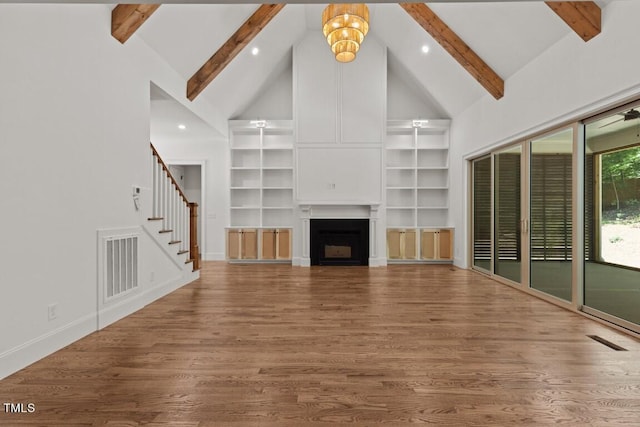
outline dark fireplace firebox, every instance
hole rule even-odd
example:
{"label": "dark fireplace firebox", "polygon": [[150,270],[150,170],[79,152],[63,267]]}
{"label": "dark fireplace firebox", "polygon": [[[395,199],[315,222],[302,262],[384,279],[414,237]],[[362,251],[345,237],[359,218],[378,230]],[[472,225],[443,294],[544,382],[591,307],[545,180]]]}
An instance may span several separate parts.
{"label": "dark fireplace firebox", "polygon": [[356,265],[367,266],[369,255],[369,219],[310,219],[310,249],[311,265],[352,266]]}

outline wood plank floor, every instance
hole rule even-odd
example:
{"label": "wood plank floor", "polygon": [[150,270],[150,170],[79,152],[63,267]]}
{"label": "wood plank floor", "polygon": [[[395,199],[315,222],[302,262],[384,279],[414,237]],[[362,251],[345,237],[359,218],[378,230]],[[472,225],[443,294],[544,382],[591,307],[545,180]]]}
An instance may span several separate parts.
{"label": "wood plank floor", "polygon": [[[233,265],[205,262],[200,279],[103,330],[93,334],[1,381],[0,401],[35,403],[35,414],[0,414],[0,425],[91,426],[95,425],[150,426],[250,426],[359,425],[428,423],[440,426],[588,425],[595,426],[640,425],[640,343],[629,336],[468,271],[445,266],[391,266],[384,268],[338,267],[293,268],[285,265]],[[596,334],[629,350],[617,352],[587,337]]]}

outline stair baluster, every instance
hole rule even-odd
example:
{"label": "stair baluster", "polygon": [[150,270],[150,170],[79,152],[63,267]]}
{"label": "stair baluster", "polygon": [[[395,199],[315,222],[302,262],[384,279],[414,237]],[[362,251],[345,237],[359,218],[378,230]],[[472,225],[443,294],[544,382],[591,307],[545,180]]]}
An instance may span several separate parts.
{"label": "stair baluster", "polygon": [[171,230],[171,244],[176,247],[179,254],[189,252],[189,259],[193,264],[193,270],[199,270],[199,248],[197,242],[197,227],[198,219],[197,210],[198,204],[189,202],[164,162],[160,157],[155,147],[151,144],[153,163],[152,171],[153,177],[153,186],[152,219],[158,220],[162,219],[163,231]]}

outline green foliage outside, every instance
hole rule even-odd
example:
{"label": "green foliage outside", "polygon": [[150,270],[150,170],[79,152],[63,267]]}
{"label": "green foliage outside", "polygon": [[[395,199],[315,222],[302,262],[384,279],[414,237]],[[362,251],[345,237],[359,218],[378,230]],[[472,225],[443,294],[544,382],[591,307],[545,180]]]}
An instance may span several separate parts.
{"label": "green foliage outside", "polygon": [[603,183],[611,185],[615,198],[615,203],[607,206],[603,206],[603,217],[604,223],[640,223],[640,146],[632,148],[613,152],[602,155],[602,173]]}

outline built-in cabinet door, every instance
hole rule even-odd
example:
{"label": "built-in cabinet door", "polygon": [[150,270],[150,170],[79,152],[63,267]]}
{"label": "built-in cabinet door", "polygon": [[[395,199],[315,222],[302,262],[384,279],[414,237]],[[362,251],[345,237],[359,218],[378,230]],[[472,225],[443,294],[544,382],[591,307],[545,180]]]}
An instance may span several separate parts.
{"label": "built-in cabinet door", "polygon": [[388,259],[402,259],[401,245],[401,241],[402,231],[395,229],[389,229],[387,232],[387,255]]}
{"label": "built-in cabinet door", "polygon": [[261,232],[261,259],[270,260],[276,259],[277,243],[276,237],[277,229],[262,229]]}
{"label": "built-in cabinet door", "polygon": [[241,229],[241,255],[242,259],[257,259],[257,229]]}
{"label": "built-in cabinet door", "polygon": [[387,255],[388,259],[396,260],[409,259],[416,259],[417,250],[416,230],[412,229],[389,229],[387,232]]}
{"label": "built-in cabinet door", "polygon": [[278,229],[276,235],[277,250],[276,255],[277,259],[291,259],[291,229]]}
{"label": "built-in cabinet door", "polygon": [[417,259],[417,233],[415,229],[409,230],[404,230],[404,259]]}
{"label": "built-in cabinet door", "polygon": [[291,259],[291,229],[263,229],[261,232],[261,259],[268,260],[282,260]]}
{"label": "built-in cabinet door", "polygon": [[432,230],[426,229],[422,230],[421,237],[421,259],[428,260],[433,260],[437,259],[437,236],[438,230]]}
{"label": "built-in cabinet door", "polygon": [[449,229],[441,229],[439,232],[439,248],[439,259],[446,260],[453,260],[453,230]]}
{"label": "built-in cabinet door", "polygon": [[453,260],[453,229],[423,229],[421,232],[421,259],[426,260]]}
{"label": "built-in cabinet door", "polygon": [[228,259],[240,259],[241,235],[241,229],[230,229],[227,233],[227,255]]}
{"label": "built-in cabinet door", "polygon": [[227,232],[227,258],[232,260],[237,259],[257,259],[257,229],[229,229]]}

